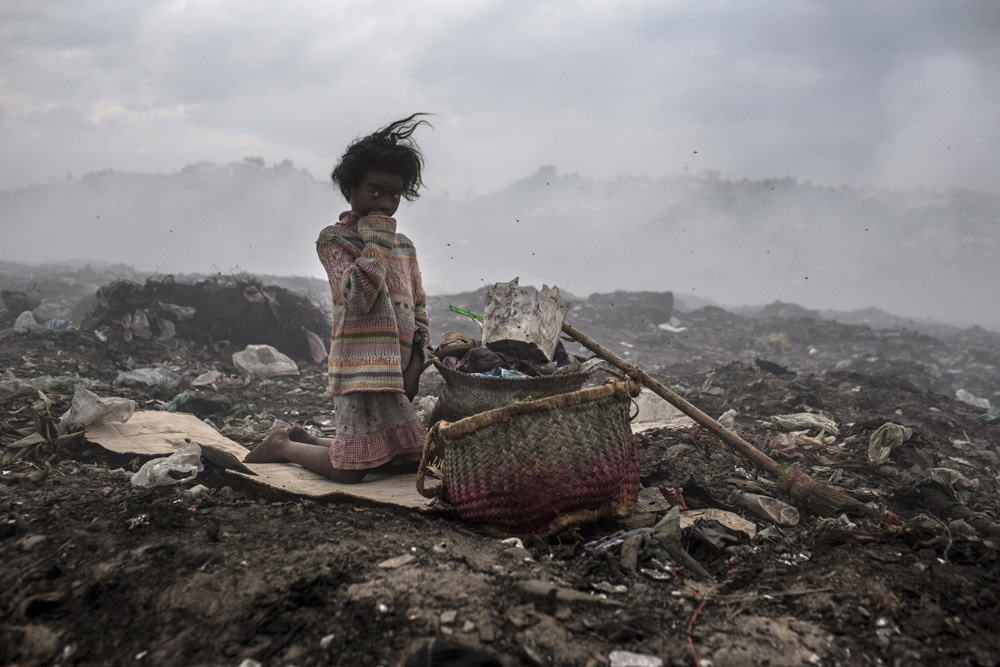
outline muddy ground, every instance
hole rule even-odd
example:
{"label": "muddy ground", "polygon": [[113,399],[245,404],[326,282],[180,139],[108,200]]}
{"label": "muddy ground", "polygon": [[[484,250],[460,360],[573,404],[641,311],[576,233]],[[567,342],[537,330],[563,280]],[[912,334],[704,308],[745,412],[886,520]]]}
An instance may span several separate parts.
{"label": "muddy ground", "polygon": [[[957,342],[846,325],[827,327],[804,321],[753,321],[711,308],[677,316],[690,327],[683,339],[629,323],[643,313],[597,306],[575,317],[576,325],[636,360],[712,416],[736,409],[735,429],[746,439],[827,483],[832,480],[872,508],[866,516],[822,518],[802,509],[799,525],[780,528],[729,502],[733,489],[747,489],[788,500],[740,456],[722,453],[703,429],[647,431],[639,437],[643,487],[681,487],[689,508],[714,507],[734,512],[756,524],[757,538],[729,533],[714,545],[698,530],[682,532],[681,543],[710,576],[700,575],[644,548],[634,571],[623,558],[621,544],[598,550],[593,541],[653,523],[665,510],[586,525],[556,536],[507,543],[446,511],[414,511],[354,502],[317,502],[273,493],[210,466],[182,488],[134,489],[128,477],[143,461],[113,457],[88,442],[40,446],[0,470],[0,664],[252,665],[397,665],[434,636],[484,649],[505,665],[609,665],[623,651],[659,658],[667,665],[717,665],[992,665],[1000,663],[997,470],[1000,466],[1000,422],[984,409],[952,399],[957,384],[982,397],[997,387],[995,334],[978,331]],[[206,346],[184,345],[173,351],[149,341],[124,342],[111,326],[102,334],[69,330],[6,334],[0,342],[0,371],[22,379],[75,374],[89,379],[99,396],[128,396],[150,410],[178,393],[114,385],[118,371],[164,363],[190,379],[213,368],[231,378],[213,390],[198,390],[189,409],[244,445],[253,446],[278,420],[323,429],[330,417],[323,368],[303,361],[301,377],[244,383],[229,360]],[[0,406],[2,454],[33,427],[32,414],[59,418],[71,395],[53,390],[5,399]],[[839,435],[824,441],[813,431],[790,441],[771,415],[818,412],[839,424]],[[886,421],[908,426],[913,434],[883,465],[868,462],[869,436]],[[797,330],[827,337],[795,352]],[[441,377],[429,372],[420,395],[436,396]],[[774,331],[791,331],[789,345],[761,341]],[[901,373],[879,372],[878,360],[894,360]],[[184,490],[196,482],[211,490],[195,499]],[[734,330],[742,332],[727,352],[719,341]]]}

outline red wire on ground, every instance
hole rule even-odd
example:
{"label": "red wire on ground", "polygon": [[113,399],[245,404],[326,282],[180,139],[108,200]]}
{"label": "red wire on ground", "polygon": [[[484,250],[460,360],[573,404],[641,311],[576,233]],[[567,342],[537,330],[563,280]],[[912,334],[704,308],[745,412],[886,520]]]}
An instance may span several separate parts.
{"label": "red wire on ground", "polygon": [[685,581],[673,570],[670,571],[676,579],[691,592],[698,597],[701,601],[689,620],[686,631],[688,643],[694,660],[695,667],[699,667],[700,662],[691,634],[692,627],[700,612],[707,602],[703,595],[696,590],[687,585]]}

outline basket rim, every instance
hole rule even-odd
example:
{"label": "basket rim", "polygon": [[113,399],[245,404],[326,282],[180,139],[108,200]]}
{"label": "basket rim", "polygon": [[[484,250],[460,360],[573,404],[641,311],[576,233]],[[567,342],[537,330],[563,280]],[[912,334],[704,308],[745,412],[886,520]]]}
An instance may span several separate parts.
{"label": "basket rim", "polygon": [[580,389],[576,391],[525,401],[521,401],[470,416],[455,422],[439,421],[434,428],[437,436],[443,440],[448,440],[464,436],[490,424],[509,420],[515,416],[539,413],[573,406],[616,395],[633,397],[637,396],[641,388],[638,382],[628,378],[623,381],[608,377],[601,386]]}
{"label": "basket rim", "polygon": [[438,357],[434,357],[430,360],[442,375],[446,377],[450,375],[463,381],[471,383],[489,384],[531,382],[542,383],[559,383],[589,377],[590,373],[586,371],[578,371],[566,373],[534,376],[512,377],[493,377],[459,371],[445,366]]}

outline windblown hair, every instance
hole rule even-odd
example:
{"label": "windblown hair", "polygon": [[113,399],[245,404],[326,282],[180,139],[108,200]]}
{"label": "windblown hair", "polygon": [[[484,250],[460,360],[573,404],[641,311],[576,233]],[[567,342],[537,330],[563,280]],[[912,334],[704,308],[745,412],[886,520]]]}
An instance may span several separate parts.
{"label": "windblown hair", "polygon": [[374,171],[401,176],[404,184],[403,195],[407,200],[415,200],[419,195],[419,189],[423,184],[421,174],[424,163],[422,154],[412,135],[421,124],[431,125],[428,121],[416,118],[429,114],[415,113],[404,119],[399,120],[369,135],[352,142],[331,173],[332,182],[339,187],[342,194],[347,198],[349,191],[358,186],[367,173]]}

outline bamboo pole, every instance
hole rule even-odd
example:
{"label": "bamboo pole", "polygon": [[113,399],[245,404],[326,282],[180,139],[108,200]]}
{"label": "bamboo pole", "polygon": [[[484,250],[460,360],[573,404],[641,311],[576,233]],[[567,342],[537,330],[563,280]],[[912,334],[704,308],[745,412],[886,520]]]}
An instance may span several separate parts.
{"label": "bamboo pole", "polygon": [[782,466],[641,369],[610,351],[565,321],[562,328],[564,332],[585,347],[634,378],[710,431],[731,448],[761,468],[778,477],[778,485],[781,490],[822,516],[834,516],[844,510],[860,506],[862,504],[845,492],[812,479],[804,473],[793,468]]}

